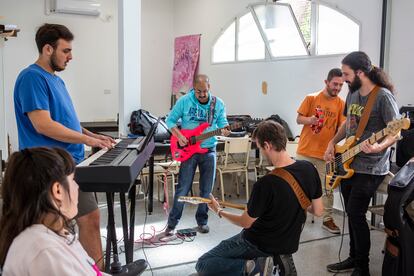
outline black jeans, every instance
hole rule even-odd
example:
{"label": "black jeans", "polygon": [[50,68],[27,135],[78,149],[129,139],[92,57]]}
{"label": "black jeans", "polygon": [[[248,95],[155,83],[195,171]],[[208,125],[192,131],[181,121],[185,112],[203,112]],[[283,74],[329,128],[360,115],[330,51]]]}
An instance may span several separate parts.
{"label": "black jeans", "polygon": [[354,258],[357,267],[368,269],[369,263],[369,253],[371,244],[370,241],[370,234],[369,227],[366,220],[366,215],[369,203],[372,197],[385,176],[362,174],[356,173],[349,179],[342,180],[341,185],[341,192],[344,198],[345,208],[348,218],[350,238],[350,257]]}

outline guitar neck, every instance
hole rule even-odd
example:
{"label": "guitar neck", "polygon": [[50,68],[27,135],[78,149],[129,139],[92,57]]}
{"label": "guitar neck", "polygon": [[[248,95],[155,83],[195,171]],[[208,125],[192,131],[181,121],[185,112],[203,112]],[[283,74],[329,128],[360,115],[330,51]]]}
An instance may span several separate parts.
{"label": "guitar neck", "polygon": [[[195,139],[197,142],[200,141],[207,139],[211,137],[220,135],[222,130],[226,128],[220,128],[218,129],[201,134],[202,135],[195,136]],[[240,127],[240,125],[236,124],[234,124],[230,126],[230,130],[232,130],[236,129]]]}
{"label": "guitar neck", "polygon": [[[347,161],[352,158],[358,154],[362,151],[361,148],[362,141],[361,142],[342,154],[341,153],[341,158],[343,163]],[[380,131],[374,134],[370,137],[362,142],[368,141],[371,145],[383,138],[387,135],[386,130],[386,128],[385,128]]]}
{"label": "guitar neck", "polygon": [[195,137],[195,139],[197,142],[200,141],[207,139],[211,137],[216,136],[221,134],[221,130],[224,128],[219,128],[221,129],[218,129],[208,132],[202,134]]}
{"label": "guitar neck", "polygon": [[[211,199],[198,197],[180,197],[179,200],[186,202],[194,203],[194,199],[197,204],[206,203],[208,204],[211,203]],[[242,210],[247,210],[247,205],[245,204],[241,204],[233,203],[222,201],[219,200],[218,202],[221,206],[226,207]]]}

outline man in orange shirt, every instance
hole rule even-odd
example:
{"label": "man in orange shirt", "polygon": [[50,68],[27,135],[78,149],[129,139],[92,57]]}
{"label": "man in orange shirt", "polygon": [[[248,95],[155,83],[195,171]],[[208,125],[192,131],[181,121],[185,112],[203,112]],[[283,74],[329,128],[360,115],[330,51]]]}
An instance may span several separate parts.
{"label": "man in orange shirt", "polygon": [[307,95],[298,110],[297,123],[304,124],[300,137],[297,153],[297,159],[309,161],[314,164],[317,169],[321,179],[323,194],[322,198],[324,206],[323,223],[321,227],[334,234],[339,234],[340,230],[335,223],[332,217],[333,203],[333,191],[326,190],[325,181],[325,167],[326,163],[323,158],[329,141],[334,137],[339,127],[346,119],[343,114],[344,106],[344,101],[337,96],[341,90],[343,83],[342,72],[338,67],[330,70],[325,81],[326,86],[322,91]]}

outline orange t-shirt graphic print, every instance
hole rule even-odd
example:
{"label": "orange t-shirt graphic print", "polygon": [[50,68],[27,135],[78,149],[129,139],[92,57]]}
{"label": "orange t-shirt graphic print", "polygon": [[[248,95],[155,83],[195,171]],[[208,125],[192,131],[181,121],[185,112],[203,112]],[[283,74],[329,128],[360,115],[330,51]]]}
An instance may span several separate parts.
{"label": "orange t-shirt graphic print", "polygon": [[305,156],[322,159],[329,142],[334,136],[338,128],[346,119],[343,113],[345,103],[340,97],[329,98],[321,92],[311,94],[306,96],[306,97],[297,111],[301,115],[307,117],[315,116],[316,109],[319,109],[321,114],[320,117],[323,117],[323,124],[321,127],[319,132],[314,132],[311,125],[304,125],[300,137],[297,153]]}

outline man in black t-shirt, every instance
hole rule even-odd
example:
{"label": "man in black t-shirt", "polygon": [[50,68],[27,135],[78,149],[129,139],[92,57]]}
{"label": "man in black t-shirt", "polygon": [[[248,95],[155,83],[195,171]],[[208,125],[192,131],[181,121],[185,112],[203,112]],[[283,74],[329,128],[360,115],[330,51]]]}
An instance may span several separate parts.
{"label": "man in black t-shirt", "polygon": [[[196,267],[197,272],[202,275],[243,275],[246,260],[282,254],[291,254],[297,251],[301,232],[306,219],[306,215],[290,185],[280,177],[268,174],[255,183],[246,210],[240,215],[233,214],[222,209],[217,201],[212,197],[212,202],[208,207],[221,218],[225,218],[234,224],[244,228],[240,233],[233,237],[223,241],[217,246],[199,258]],[[321,216],[323,211],[321,183],[316,169],[309,161],[294,161],[286,151],[287,138],[283,127],[278,123],[271,121],[266,121],[259,124],[253,135],[262,154],[277,168],[282,168],[292,174],[312,203],[308,208],[307,211],[317,216]]]}

